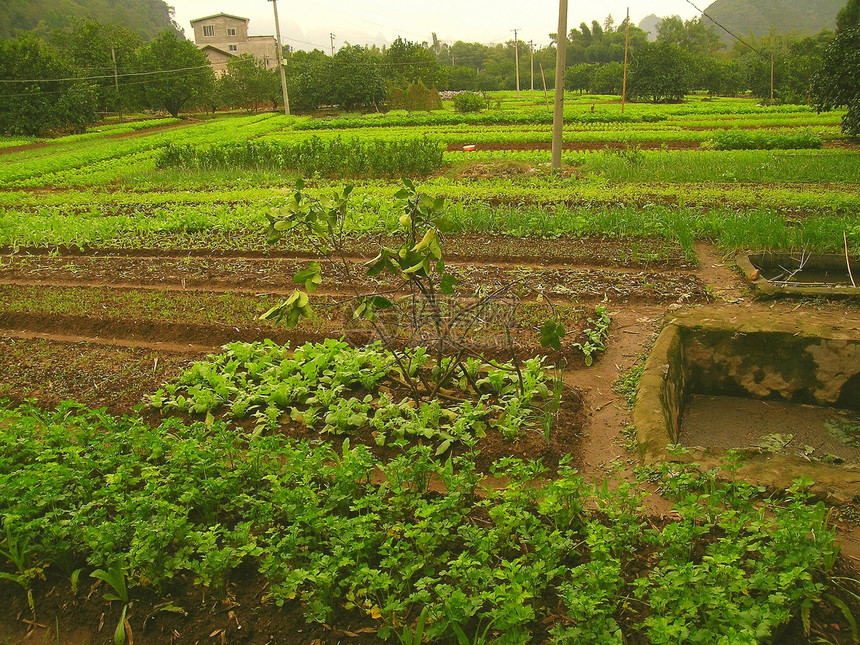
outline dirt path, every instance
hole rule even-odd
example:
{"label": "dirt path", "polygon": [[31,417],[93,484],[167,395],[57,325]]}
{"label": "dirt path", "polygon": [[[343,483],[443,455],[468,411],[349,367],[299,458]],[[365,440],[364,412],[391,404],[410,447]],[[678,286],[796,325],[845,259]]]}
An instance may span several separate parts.
{"label": "dirt path", "polygon": [[[100,139],[120,139],[148,135],[188,124],[184,122],[170,124],[126,132],[106,135]],[[0,156],[7,154],[38,149],[57,144],[52,141],[46,141],[18,146],[12,146],[4,148],[0,148]]]}

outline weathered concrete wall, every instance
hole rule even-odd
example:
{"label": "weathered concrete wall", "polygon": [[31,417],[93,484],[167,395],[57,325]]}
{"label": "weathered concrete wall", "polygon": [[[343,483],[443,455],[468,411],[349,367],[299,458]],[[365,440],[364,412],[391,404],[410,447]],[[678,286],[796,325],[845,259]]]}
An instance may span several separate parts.
{"label": "weathered concrete wall", "polygon": [[637,390],[637,402],[634,412],[634,423],[638,430],[640,448],[648,461],[657,460],[663,456],[667,443],[676,443],[680,432],[684,405],[688,396],[687,387],[687,376],[684,364],[682,339],[679,327],[675,325],[668,325],[659,336],[647,361]]}
{"label": "weathered concrete wall", "polygon": [[[222,45],[229,43],[236,43],[248,41],[248,20],[225,15],[218,15],[193,23],[195,42],[199,47],[211,44],[223,49]],[[213,27],[213,36],[204,36],[204,27]],[[228,35],[227,29],[235,29],[235,35]]]}
{"label": "weathered concrete wall", "polygon": [[720,329],[692,329],[684,327],[682,332],[686,366],[689,376],[691,393],[783,400],[790,402],[834,406],[840,403],[852,409],[860,409],[860,398],[850,396],[853,380],[860,372],[860,340],[817,338],[785,332],[761,330],[742,334]]}
{"label": "weathered concrete wall", "polygon": [[[773,314],[756,314],[734,310],[701,308],[669,321],[659,337],[646,363],[638,390],[634,418],[643,459],[647,463],[676,459],[667,451],[667,444],[677,443],[685,404],[690,394],[701,393],[780,399],[797,402],[860,409],[860,317],[838,313],[807,313],[796,318]],[[860,468],[813,463],[791,456],[749,453],[740,475],[752,483],[780,488],[788,487],[794,478],[807,477],[817,482],[814,491],[843,502],[860,493]],[[724,452],[710,447],[703,450],[692,448],[690,457],[708,467],[719,466]]]}

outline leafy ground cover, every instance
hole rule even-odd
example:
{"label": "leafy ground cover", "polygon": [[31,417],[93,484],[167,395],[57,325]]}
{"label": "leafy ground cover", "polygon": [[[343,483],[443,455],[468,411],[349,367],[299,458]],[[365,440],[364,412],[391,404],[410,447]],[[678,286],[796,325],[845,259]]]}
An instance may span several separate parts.
{"label": "leafy ground cover", "polygon": [[[857,305],[825,302],[760,303],[752,300],[722,253],[770,249],[860,254],[860,196],[853,144],[836,136],[834,115],[816,115],[805,106],[760,107],[745,99],[691,100],[675,105],[621,104],[607,97],[571,96],[562,176],[549,173],[549,128],[542,93],[499,93],[482,120],[508,125],[473,124],[449,113],[352,116],[325,121],[265,114],[192,122],[117,126],[0,155],[0,395],[15,399],[0,411],[0,587],[0,639],[62,640],[69,634],[123,635],[138,642],[291,642],[295,637],[322,642],[434,642],[679,643],[856,642],[857,574],[836,547],[836,526],[851,556],[848,524],[857,505],[829,508],[808,497],[808,481],[775,493],[738,481],[734,455],[717,474],[677,463],[636,471],[635,434],[624,402],[635,397],[637,369],[664,315],[714,300],[731,312],[770,308],[800,320],[854,315]],[[442,276],[456,282],[466,301],[516,281],[519,317],[513,326],[487,320],[473,340],[485,355],[432,396],[405,388],[385,349],[360,349],[371,337],[344,305],[356,292],[328,275],[314,298],[315,318],[292,330],[259,318],[294,295],[296,270],[329,256],[296,229],[269,245],[266,227],[285,217],[296,175],[279,169],[158,169],[157,159],[169,142],[199,150],[215,146],[293,146],[311,140],[409,141],[417,133],[451,150],[421,191],[447,202]],[[356,268],[386,248],[409,258],[423,249],[418,236],[398,246],[389,235],[405,215],[391,180],[356,181],[339,243]],[[736,128],[744,140],[819,136],[825,148],[811,151],[696,150],[699,144]],[[508,329],[531,384],[528,395],[505,365],[512,356],[489,341]],[[341,181],[315,180],[301,190],[313,201],[345,188]],[[539,348],[550,306],[561,350]],[[68,397],[132,416],[124,419],[61,401]],[[385,277],[363,286],[379,293],[395,285]],[[479,139],[476,154],[453,151]],[[304,268],[304,287],[319,274]],[[160,407],[134,411],[144,399]]]}
{"label": "leafy ground cover", "polygon": [[[818,630],[825,604],[844,609],[836,581],[827,582],[837,551],[823,505],[811,502],[800,481],[780,499],[741,482],[718,482],[715,473],[671,465],[649,476],[663,483],[679,520],[654,524],[643,515],[643,494],[631,485],[593,487],[568,466],[546,481],[539,463],[512,459],[499,461],[493,469],[508,485],[481,494],[472,454],[435,463],[428,448],[413,447],[387,463],[376,462],[363,447],[296,444],[274,436],[241,436],[218,423],[187,425],[171,421],[158,428],[65,404],[55,414],[28,407],[0,411],[0,477],[9,574],[23,597],[48,578],[52,586],[70,586],[80,602],[86,576],[108,578],[128,620],[117,625],[141,636],[167,634],[184,608],[169,600],[170,610],[145,616],[135,610],[147,596],[170,597],[174,581],[183,574],[217,598],[229,598],[234,582],[258,575],[265,583],[264,598],[280,606],[300,602],[308,621],[329,624],[346,617],[395,642],[414,637],[420,622],[428,642],[463,638],[506,643],[593,643],[702,641],[761,642],[778,637],[792,621]],[[32,614],[38,619],[41,606],[34,600]],[[241,606],[232,611],[247,620]]]}

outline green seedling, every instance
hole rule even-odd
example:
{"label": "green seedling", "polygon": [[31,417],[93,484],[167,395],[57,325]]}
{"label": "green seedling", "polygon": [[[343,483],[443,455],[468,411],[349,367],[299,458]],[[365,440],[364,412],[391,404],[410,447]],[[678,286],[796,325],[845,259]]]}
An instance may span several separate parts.
{"label": "green seedling", "polygon": [[126,572],[120,561],[116,560],[109,566],[108,570],[97,569],[91,573],[91,577],[104,581],[113,589],[114,593],[104,593],[104,598],[109,601],[119,601],[123,603],[120,618],[114,633],[114,645],[124,645],[126,641],[133,639],[131,628],[127,618],[127,612],[131,605],[127,587]]}
{"label": "green seedling", "polygon": [[25,590],[30,610],[35,616],[35,604],[32,589],[32,583],[34,579],[43,578],[44,565],[34,565],[32,559],[32,553],[26,538],[21,540],[12,532],[11,523],[7,518],[5,525],[6,534],[5,549],[0,549],[0,554],[6,557],[14,566],[17,572],[13,573],[0,572],[0,578],[12,581],[19,585]]}

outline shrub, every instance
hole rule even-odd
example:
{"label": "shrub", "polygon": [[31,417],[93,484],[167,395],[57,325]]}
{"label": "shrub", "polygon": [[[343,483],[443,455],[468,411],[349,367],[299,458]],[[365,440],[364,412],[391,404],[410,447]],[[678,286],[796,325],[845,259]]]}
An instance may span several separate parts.
{"label": "shrub", "polygon": [[463,92],[456,95],[453,100],[454,107],[457,112],[464,113],[471,113],[480,112],[485,106],[484,99],[478,94],[471,92]]}
{"label": "shrub", "polygon": [[388,104],[393,109],[405,109],[409,111],[429,111],[441,109],[442,105],[440,96],[435,86],[428,88],[422,81],[404,86],[388,85]]}

